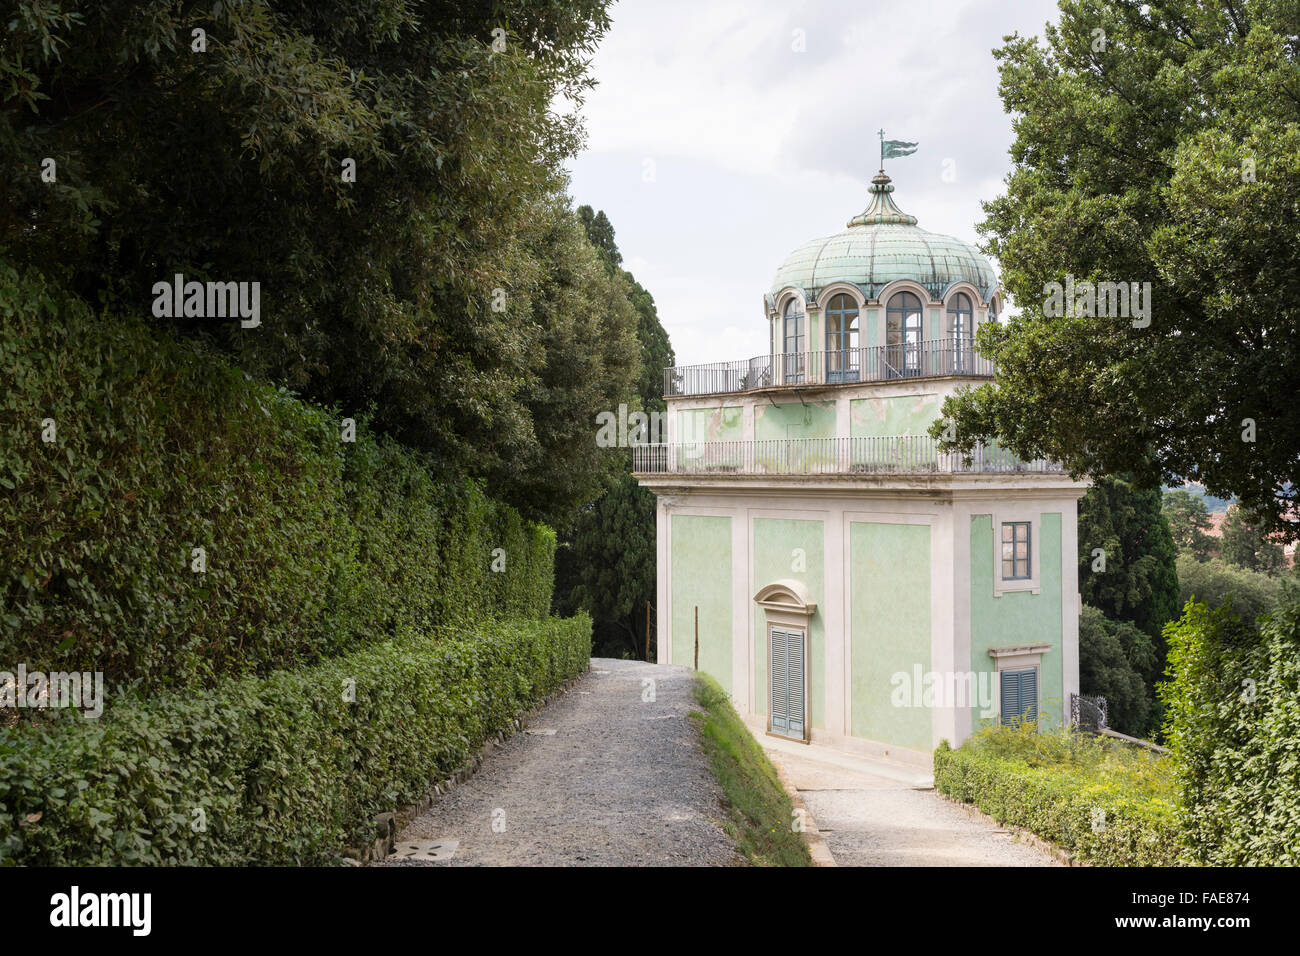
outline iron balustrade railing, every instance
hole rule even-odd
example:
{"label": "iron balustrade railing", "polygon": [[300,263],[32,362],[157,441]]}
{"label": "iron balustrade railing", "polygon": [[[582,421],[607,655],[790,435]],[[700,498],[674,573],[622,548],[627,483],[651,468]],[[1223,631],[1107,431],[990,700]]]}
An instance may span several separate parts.
{"label": "iron balustrade railing", "polygon": [[1063,473],[1065,468],[1044,458],[1028,462],[994,445],[976,445],[969,455],[939,449],[937,440],[928,436],[891,436],[645,444],[633,446],[633,471],[640,474],[837,475],[888,473],[906,474],[1027,473]]}
{"label": "iron balustrade railing", "polygon": [[942,339],[892,345],[766,355],[740,361],[665,368],[664,396],[681,396],[734,393],[766,388],[890,381],[915,377],[954,376],[991,377],[994,373],[993,363],[977,354],[969,340]]}

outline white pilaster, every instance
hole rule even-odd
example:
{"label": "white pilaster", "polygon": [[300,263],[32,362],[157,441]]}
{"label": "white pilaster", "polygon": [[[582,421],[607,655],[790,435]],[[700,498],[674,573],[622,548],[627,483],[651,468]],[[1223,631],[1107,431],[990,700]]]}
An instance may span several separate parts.
{"label": "white pilaster", "polygon": [[[955,506],[951,501],[942,503],[931,528],[931,670],[942,676],[945,688],[965,686],[956,676],[969,671],[968,663],[960,658],[957,651],[956,632],[957,628],[955,556]],[[955,743],[958,739],[958,712],[963,709],[951,700],[945,700],[945,705],[932,708],[932,747],[944,738]]]}
{"label": "white pilaster", "polygon": [[1077,502],[1064,502],[1061,507],[1062,547],[1061,561],[1062,575],[1062,664],[1063,719],[1068,721],[1070,695],[1079,693],[1080,683],[1079,660],[1079,621],[1081,606],[1078,584]]}
{"label": "white pilaster", "polygon": [[754,594],[750,591],[751,565],[750,533],[748,511],[744,503],[739,503],[731,512],[732,549],[731,574],[732,614],[732,680],[731,695],[734,705],[743,713],[753,713],[749,702],[752,690],[750,658],[752,626],[751,619]]}
{"label": "white pilaster", "polygon": [[656,626],[656,662],[662,664],[672,664],[672,651],[671,628],[672,624],[671,583],[672,578],[670,533],[671,525],[668,507],[663,496],[657,499],[656,518],[657,565],[656,598],[658,611]]}
{"label": "white pilaster", "polygon": [[846,636],[845,611],[847,563],[841,563],[841,557],[844,553],[844,508],[842,503],[836,502],[830,504],[823,522],[823,574],[824,594],[822,606],[818,609],[823,615],[825,660],[823,664],[825,673],[825,696],[824,717],[826,733],[835,738],[845,735],[847,726]]}

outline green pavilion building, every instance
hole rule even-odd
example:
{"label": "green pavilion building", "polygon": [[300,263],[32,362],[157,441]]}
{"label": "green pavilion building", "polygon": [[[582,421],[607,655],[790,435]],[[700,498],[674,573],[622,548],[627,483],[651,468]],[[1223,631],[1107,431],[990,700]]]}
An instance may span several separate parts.
{"label": "green pavilion building", "polygon": [[997,318],[1002,299],[995,272],[975,247],[925,230],[895,204],[889,177],[882,172],[872,179],[870,204],[839,233],[802,244],[781,265],[763,302],[770,347],[758,358],[665,370],[666,441],[633,448],[637,479],[657,495],[658,661],[693,664],[717,678],[754,730],[872,756],[925,763],[941,738],[957,744],[984,723],[1032,715],[1051,724],[1064,720],[1079,683],[1076,509],[1086,487],[1049,461],[1022,461],[994,446],[977,447],[971,457],[942,451],[927,432],[947,395],[992,377],[993,368],[972,346],[976,328]]}

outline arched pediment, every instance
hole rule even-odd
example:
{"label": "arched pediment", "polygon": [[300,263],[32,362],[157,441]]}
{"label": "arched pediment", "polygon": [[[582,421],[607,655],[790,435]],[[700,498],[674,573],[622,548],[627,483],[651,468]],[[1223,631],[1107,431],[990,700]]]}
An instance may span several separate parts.
{"label": "arched pediment", "polygon": [[770,610],[779,610],[810,615],[816,611],[816,604],[807,588],[802,582],[792,579],[782,579],[768,584],[758,591],[754,598],[758,605]]}

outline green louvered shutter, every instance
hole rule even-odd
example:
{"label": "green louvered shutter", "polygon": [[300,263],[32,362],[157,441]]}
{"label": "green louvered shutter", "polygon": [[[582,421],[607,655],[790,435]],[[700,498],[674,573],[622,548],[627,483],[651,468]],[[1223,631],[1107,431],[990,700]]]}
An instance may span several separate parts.
{"label": "green louvered shutter", "polygon": [[1037,673],[1034,668],[1014,671],[1002,671],[1000,684],[1001,704],[1000,709],[1002,722],[1007,725],[1025,719],[1036,720],[1037,712]]}
{"label": "green louvered shutter", "polygon": [[805,681],[804,641],[802,632],[787,632],[787,677],[788,725],[791,736],[804,738],[804,723],[805,701],[804,697]]}
{"label": "green louvered shutter", "polygon": [[770,696],[772,728],[774,732],[800,739],[804,738],[805,682],[804,640],[802,632],[771,628],[770,633]]}
{"label": "green louvered shutter", "polygon": [[787,668],[786,632],[774,628],[770,630],[771,662],[770,684],[771,692],[771,717],[773,730],[782,733],[789,733],[788,716],[788,702],[786,690],[787,682]]}

